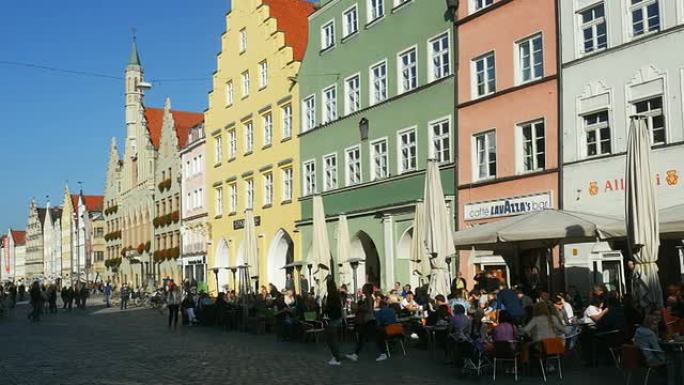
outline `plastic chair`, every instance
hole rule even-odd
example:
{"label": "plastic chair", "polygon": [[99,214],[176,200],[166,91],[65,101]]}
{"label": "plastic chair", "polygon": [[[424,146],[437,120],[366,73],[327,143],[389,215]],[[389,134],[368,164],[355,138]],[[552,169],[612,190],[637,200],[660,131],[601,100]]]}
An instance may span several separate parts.
{"label": "plastic chair", "polygon": [[493,368],[493,381],[497,380],[496,379],[497,369],[497,361],[507,362],[506,361],[514,363],[514,376],[516,383],[518,379],[518,359],[520,355],[520,352],[516,350],[516,341],[494,341]]}
{"label": "plastic chair", "polygon": [[318,320],[318,316],[316,312],[306,312],[302,315],[304,316],[304,320],[302,323],[304,335],[304,340],[306,340],[308,336],[313,336],[315,342],[318,343],[319,337],[325,330],[325,326],[324,322]]}
{"label": "plastic chair", "polygon": [[562,381],[562,373],[561,358],[565,352],[565,347],[561,338],[550,338],[541,340],[541,354],[539,360],[541,370],[545,384],[547,380],[546,373],[545,364],[549,359],[553,359],[557,360],[558,366],[559,377]]}
{"label": "plastic chair", "polygon": [[385,335],[385,344],[386,350],[388,357],[391,357],[389,346],[389,340],[398,340],[402,349],[403,354],[405,357],[406,353],[404,340],[405,338],[405,333],[403,325],[400,323],[386,325],[384,329]]}

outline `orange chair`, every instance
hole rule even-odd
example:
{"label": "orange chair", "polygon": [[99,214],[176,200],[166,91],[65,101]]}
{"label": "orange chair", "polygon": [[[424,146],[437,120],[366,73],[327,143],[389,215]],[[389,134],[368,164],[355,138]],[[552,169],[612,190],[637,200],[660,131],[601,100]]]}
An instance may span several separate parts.
{"label": "orange chair", "polygon": [[539,358],[539,361],[545,384],[547,380],[546,375],[545,363],[550,359],[555,359],[558,363],[558,370],[560,379],[562,380],[562,372],[561,359],[565,352],[565,347],[562,338],[549,338],[541,341],[541,354]]}
{"label": "orange chair", "polygon": [[404,343],[405,335],[404,326],[400,323],[386,325],[384,330],[385,334],[385,342],[386,350],[388,357],[391,357],[389,347],[389,340],[398,340],[402,349],[403,355],[406,355],[405,345]]}
{"label": "orange chair", "polygon": [[520,352],[516,350],[516,341],[494,341],[493,366],[493,381],[497,380],[496,379],[497,369],[497,361],[508,361],[514,363],[514,378],[517,383],[518,377],[518,361],[520,354]]}
{"label": "orange chair", "polygon": [[621,369],[627,373],[627,385],[629,385],[633,371],[637,370],[644,367],[648,369],[644,380],[644,385],[647,385],[652,371],[662,367],[662,365],[658,366],[648,365],[642,351],[638,346],[626,344],[621,347]]}

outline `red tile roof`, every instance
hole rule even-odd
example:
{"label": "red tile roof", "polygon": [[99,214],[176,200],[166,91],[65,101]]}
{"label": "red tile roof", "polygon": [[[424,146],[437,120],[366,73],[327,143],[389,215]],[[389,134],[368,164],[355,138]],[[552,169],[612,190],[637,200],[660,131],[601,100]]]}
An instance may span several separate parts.
{"label": "red tile roof", "polygon": [[15,246],[19,245],[23,245],[26,243],[25,240],[26,233],[25,231],[15,230],[11,230],[12,237],[14,240]]}
{"label": "red tile roof", "polygon": [[[176,127],[176,133],[178,140],[179,148],[183,148],[187,142],[188,130],[193,127],[203,122],[205,114],[182,111],[177,111],[171,110]],[[148,131],[153,145],[155,149],[159,149],[163,122],[163,118],[164,110],[157,108],[145,108],[144,113],[147,124]]]}
{"label": "red tile roof", "polygon": [[[87,211],[91,212],[96,211],[102,211],[104,204],[104,196],[96,195],[84,195],[83,198]],[[78,204],[79,195],[73,193],[71,196],[74,210],[75,211],[77,210]]]}
{"label": "red tile roof", "polygon": [[315,11],[313,3],[303,0],[263,0],[263,3],[269,6],[271,17],[275,18],[277,22],[278,30],[284,32],[286,45],[292,47],[295,61],[300,61],[304,58],[308,36],[308,16]]}

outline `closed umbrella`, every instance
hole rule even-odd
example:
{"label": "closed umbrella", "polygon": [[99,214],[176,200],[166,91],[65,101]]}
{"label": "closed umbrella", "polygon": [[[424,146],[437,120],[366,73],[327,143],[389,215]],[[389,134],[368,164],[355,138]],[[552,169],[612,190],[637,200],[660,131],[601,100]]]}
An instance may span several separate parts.
{"label": "closed umbrella", "polygon": [[340,284],[344,284],[348,287],[351,287],[352,273],[350,264],[346,263],[350,256],[350,241],[348,225],[346,215],[340,215],[338,220],[337,239],[337,262],[340,266]]}
{"label": "closed umbrella", "polygon": [[247,209],[245,213],[245,249],[246,269],[248,277],[258,279],[259,274],[258,257],[258,249],[256,232],[253,213],[251,209]]}
{"label": "closed umbrella", "polygon": [[425,210],[423,201],[416,202],[416,205],[413,226],[413,233],[411,249],[411,260],[413,261],[415,269],[412,273],[417,273],[421,279],[429,277],[431,272],[429,256],[426,246],[425,239]]}
{"label": "closed umbrella", "polygon": [[445,258],[455,255],[455,250],[449,212],[446,207],[438,165],[435,160],[428,160],[426,174],[424,194],[425,220],[425,244],[430,257],[431,274],[429,292],[433,297],[439,294],[448,295],[450,286],[448,268]]}
{"label": "closed umbrella", "polygon": [[325,279],[330,269],[329,265],[330,257],[330,249],[326,224],[324,208],[322,198],[319,194],[313,197],[313,235],[312,256],[315,269],[314,279],[316,280],[317,292],[322,299],[326,293],[326,288]]}
{"label": "closed umbrella", "polygon": [[660,242],[659,237],[659,226],[654,187],[654,176],[652,170],[650,157],[651,145],[650,133],[645,119],[637,118],[631,120],[627,146],[625,177],[625,215],[627,226],[627,236],[629,249],[635,262],[634,290],[643,308],[657,309],[663,306],[662,290],[658,275],[657,259]]}

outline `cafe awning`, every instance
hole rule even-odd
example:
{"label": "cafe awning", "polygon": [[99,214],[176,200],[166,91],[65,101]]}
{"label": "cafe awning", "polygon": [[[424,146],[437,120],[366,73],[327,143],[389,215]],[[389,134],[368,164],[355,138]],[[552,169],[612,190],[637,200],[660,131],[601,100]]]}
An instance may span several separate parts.
{"label": "cafe awning", "polygon": [[[665,208],[659,210],[659,229],[661,238],[673,238],[680,239],[684,238],[684,204],[677,205]],[[606,230],[616,238],[622,238],[626,237],[626,223],[624,219],[619,219],[606,226]]]}

